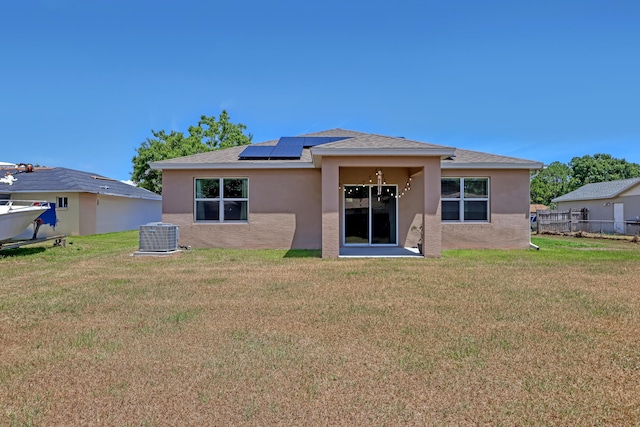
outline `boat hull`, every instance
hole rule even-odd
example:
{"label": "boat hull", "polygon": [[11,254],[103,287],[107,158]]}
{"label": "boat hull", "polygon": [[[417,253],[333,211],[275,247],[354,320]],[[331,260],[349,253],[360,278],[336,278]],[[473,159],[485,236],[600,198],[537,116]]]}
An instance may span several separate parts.
{"label": "boat hull", "polygon": [[40,205],[38,206],[12,207],[6,208],[6,206],[0,207],[0,240],[10,239],[24,232],[43,212],[49,208],[48,205]]}

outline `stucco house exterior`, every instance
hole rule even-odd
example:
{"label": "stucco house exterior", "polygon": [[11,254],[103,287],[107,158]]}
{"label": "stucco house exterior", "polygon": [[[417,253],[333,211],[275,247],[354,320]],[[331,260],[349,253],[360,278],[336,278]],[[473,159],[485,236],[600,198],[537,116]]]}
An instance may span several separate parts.
{"label": "stucco house exterior", "polygon": [[377,248],[381,250],[416,246],[420,238],[419,228],[424,230],[423,256],[439,257],[443,248],[528,248],[530,242],[529,213],[529,171],[543,167],[539,162],[459,149],[395,137],[338,129],[319,132],[155,162],[150,166],[163,172],[163,222],[179,225],[181,242],[194,247],[246,248],[322,249],[322,257],[338,257],[355,248]]}
{"label": "stucco house exterior", "polygon": [[[558,210],[581,209],[587,208],[589,221],[606,221],[604,231],[622,233],[633,234],[640,230],[634,223],[640,221],[640,177],[620,180],[587,184],[573,191],[552,200],[557,206]],[[627,231],[628,225],[635,227],[633,231]],[[625,226],[625,222],[632,223]]]}
{"label": "stucco house exterior", "polygon": [[53,231],[43,226],[39,232],[39,236],[44,237],[48,234],[65,235],[86,235],[138,229],[140,225],[161,221],[162,215],[162,207],[161,196],[147,190],[89,172],[80,171],[61,167],[45,168],[33,168],[30,173],[24,168],[4,169],[3,173],[10,172],[15,179],[11,185],[0,183],[0,199],[29,200],[38,200],[52,202],[56,207],[57,223]]}

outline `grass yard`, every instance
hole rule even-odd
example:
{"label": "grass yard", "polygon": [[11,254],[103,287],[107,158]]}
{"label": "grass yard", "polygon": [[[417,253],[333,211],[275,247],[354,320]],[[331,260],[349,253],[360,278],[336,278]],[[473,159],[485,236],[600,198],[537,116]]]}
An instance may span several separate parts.
{"label": "grass yard", "polygon": [[132,257],[138,245],[138,232],[70,238],[66,248],[46,246],[0,251],[0,425],[194,426],[213,425],[483,425],[640,426],[640,245],[628,242],[555,237],[535,238],[540,251],[446,251],[441,259],[352,259],[322,260],[316,252],[193,250],[171,257]]}

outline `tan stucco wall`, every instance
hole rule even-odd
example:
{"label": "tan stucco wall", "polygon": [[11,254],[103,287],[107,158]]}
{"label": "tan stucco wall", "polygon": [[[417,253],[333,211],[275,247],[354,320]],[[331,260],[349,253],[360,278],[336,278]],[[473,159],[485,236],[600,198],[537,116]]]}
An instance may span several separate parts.
{"label": "tan stucco wall", "polygon": [[96,216],[97,204],[97,195],[90,193],[79,193],[79,204],[80,212],[79,214],[81,219],[79,227],[79,235],[85,235],[96,234],[97,230]]}
{"label": "tan stucco wall", "polygon": [[530,192],[529,187],[529,170],[460,170],[442,169],[442,177],[488,177],[490,181],[490,223],[442,223],[442,249],[486,248],[509,249],[528,248],[530,240],[529,209]]}
{"label": "tan stucco wall", "polygon": [[80,197],[79,193],[60,193],[18,193],[12,194],[11,198],[15,200],[40,200],[47,201],[53,204],[57,203],[57,197],[67,197],[68,201],[68,208],[64,209],[56,208],[56,214],[58,222],[54,230],[48,230],[48,226],[43,226],[41,230],[40,236],[49,235],[80,235]]}
{"label": "tan stucco wall", "polygon": [[[425,221],[425,256],[439,256],[441,249],[464,248],[528,248],[530,236],[529,221],[529,170],[440,170],[440,158],[418,157],[357,157],[324,157],[321,169],[221,170],[198,171],[180,170],[163,170],[163,221],[180,226],[180,244],[197,247],[258,248],[322,248],[324,257],[337,257],[342,244],[343,198],[339,185],[366,183],[378,167],[382,168],[388,184],[396,184],[401,191],[410,175],[412,190],[398,201],[398,246],[416,246],[418,234],[410,230],[413,225],[418,226]],[[249,221],[245,223],[194,223],[194,181],[195,177],[249,177]],[[490,223],[440,223],[440,179],[441,175],[455,177],[488,177],[490,181]]]}
{"label": "tan stucco wall", "polygon": [[[163,221],[180,226],[180,244],[195,247],[213,247],[242,248],[321,249],[321,184],[320,169],[273,169],[271,170],[239,170],[163,171]],[[235,177],[249,179],[249,218],[247,223],[194,223],[194,178]]]}
{"label": "tan stucco wall", "polygon": [[322,254],[323,258],[334,258],[339,256],[340,242],[341,238],[340,219],[340,203],[341,193],[339,175],[339,163],[333,159],[325,159],[321,173],[322,181],[321,187],[322,191],[322,198],[321,202],[322,214],[322,223],[321,227],[322,239]]}

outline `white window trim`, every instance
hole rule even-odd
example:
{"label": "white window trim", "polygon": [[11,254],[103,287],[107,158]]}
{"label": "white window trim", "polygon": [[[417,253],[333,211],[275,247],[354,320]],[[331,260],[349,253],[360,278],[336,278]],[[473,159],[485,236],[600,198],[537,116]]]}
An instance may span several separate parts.
{"label": "white window trim", "polygon": [[[442,219],[441,222],[448,223],[474,223],[485,224],[491,222],[491,215],[490,202],[491,192],[490,177],[474,177],[442,176],[441,179],[460,179],[460,198],[445,198],[441,196],[441,201],[459,202],[459,210],[460,218],[457,220],[448,220]],[[487,202],[487,220],[465,220],[464,215],[464,201],[483,201]],[[487,179],[487,198],[482,198],[478,197],[468,198],[464,198],[464,179]]]}
{"label": "white window trim", "polygon": [[[245,224],[249,222],[249,177],[240,177],[234,176],[230,177],[224,176],[226,177],[195,177],[193,183],[193,194],[194,198],[193,213],[194,223],[219,224],[225,223],[228,224]],[[196,184],[196,180],[219,180],[219,187],[222,197],[214,198],[195,198]],[[224,201],[246,201],[247,205],[247,220],[224,220]],[[247,181],[247,198],[224,198],[224,179],[243,179]],[[217,201],[219,204],[219,220],[199,220],[196,218],[197,212],[197,201]]]}
{"label": "white window trim", "polygon": [[[66,196],[57,196],[56,199],[56,209],[59,210],[68,210],[68,197]],[[66,201],[65,206],[60,206],[60,203],[59,203],[61,199],[65,199],[63,200]]]}

